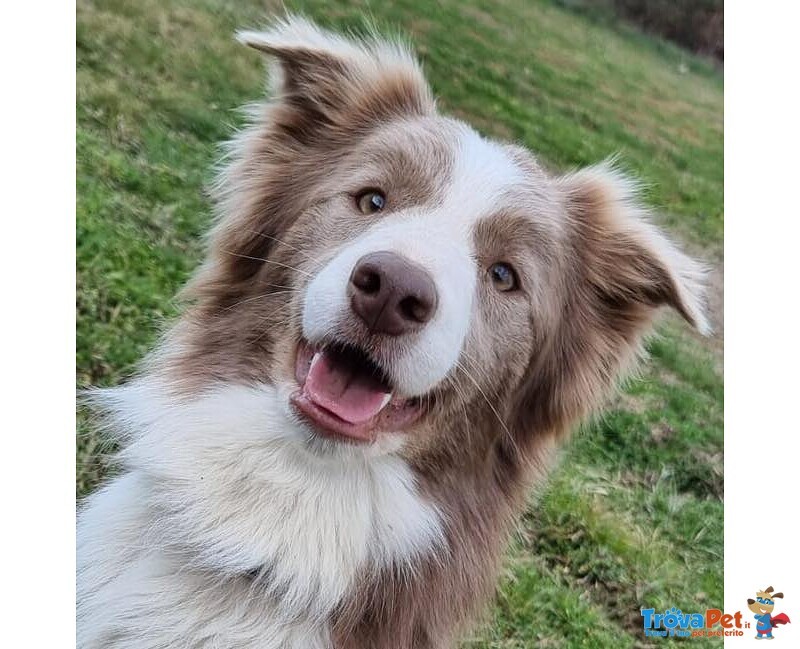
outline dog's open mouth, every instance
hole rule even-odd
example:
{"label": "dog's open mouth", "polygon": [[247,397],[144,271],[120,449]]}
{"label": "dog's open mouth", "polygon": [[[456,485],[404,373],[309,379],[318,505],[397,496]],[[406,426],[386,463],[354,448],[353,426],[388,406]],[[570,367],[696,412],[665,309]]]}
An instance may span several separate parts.
{"label": "dog's open mouth", "polygon": [[418,400],[394,396],[391,382],[384,371],[364,350],[349,344],[332,344],[317,348],[303,340],[299,345],[296,360],[295,377],[300,388],[292,397],[292,403],[301,414],[313,423],[320,432],[359,441],[373,441],[378,432],[397,432],[417,419],[420,413]]}

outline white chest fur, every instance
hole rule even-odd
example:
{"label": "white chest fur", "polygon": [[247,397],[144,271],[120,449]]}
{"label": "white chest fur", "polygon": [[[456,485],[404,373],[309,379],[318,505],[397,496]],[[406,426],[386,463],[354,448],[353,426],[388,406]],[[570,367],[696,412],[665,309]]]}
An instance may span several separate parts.
{"label": "white chest fur", "polygon": [[[420,555],[444,548],[439,512],[419,497],[412,472],[401,458],[378,449],[335,448],[324,454],[308,447],[307,433],[290,419],[284,407],[282,395],[273,387],[224,386],[188,403],[168,402],[159,386],[138,383],[100,397],[113,412],[126,442],[122,457],[129,472],[90,498],[78,519],[78,621],[81,646],[158,647],[178,630],[198,643],[185,646],[293,646],[296,633],[301,647],[326,646],[325,617],[346,593],[359,573],[392,563],[410,568]],[[254,571],[262,575],[254,581],[241,576]]]}

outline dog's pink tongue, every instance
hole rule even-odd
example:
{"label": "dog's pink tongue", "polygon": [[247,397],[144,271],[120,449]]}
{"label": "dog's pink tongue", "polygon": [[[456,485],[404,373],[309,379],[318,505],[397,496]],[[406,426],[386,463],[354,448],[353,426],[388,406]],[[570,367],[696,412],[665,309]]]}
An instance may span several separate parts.
{"label": "dog's pink tongue", "polygon": [[381,384],[372,377],[358,375],[336,363],[327,353],[322,352],[311,365],[304,387],[306,394],[318,405],[328,410],[349,423],[356,424],[368,421],[378,413],[385,404],[387,393]]}

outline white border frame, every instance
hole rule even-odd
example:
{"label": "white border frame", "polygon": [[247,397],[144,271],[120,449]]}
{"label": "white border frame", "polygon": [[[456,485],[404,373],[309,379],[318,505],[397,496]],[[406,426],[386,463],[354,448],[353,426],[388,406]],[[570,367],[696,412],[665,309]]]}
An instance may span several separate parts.
{"label": "white border frame", "polygon": [[5,2],[0,9],[0,67],[3,81],[2,118],[2,251],[0,255],[3,281],[2,339],[4,349],[2,370],[3,394],[2,424],[3,445],[0,491],[3,498],[3,524],[2,547],[4,592],[2,645],[9,647],[70,647],[75,637],[75,135],[75,4],[68,1],[48,3]]}
{"label": "white border frame", "polygon": [[[784,600],[776,600],[775,613],[787,612],[793,623],[779,627],[774,636],[781,647],[800,647],[800,562],[796,559],[800,540],[797,499],[800,492],[797,409],[799,402],[797,373],[800,366],[800,349],[797,345],[800,311],[799,307],[800,222],[800,131],[797,124],[800,113],[798,34],[800,10],[796,2],[726,2],[725,174],[726,234],[725,317],[726,348],[725,367],[725,612],[744,611],[743,620],[755,623],[745,600],[755,597],[754,589],[772,586],[786,594]],[[755,624],[740,638],[727,638],[726,645],[755,641]]]}

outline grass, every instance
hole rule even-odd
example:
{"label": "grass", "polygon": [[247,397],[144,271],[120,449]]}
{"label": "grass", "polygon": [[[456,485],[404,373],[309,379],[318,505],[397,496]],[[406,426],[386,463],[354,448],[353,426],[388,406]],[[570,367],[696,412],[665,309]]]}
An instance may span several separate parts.
{"label": "grass", "polygon": [[[232,41],[235,28],[260,24],[265,8],[257,2],[145,0],[79,0],[77,31],[78,284],[77,385],[112,385],[127,376],[176,311],[172,298],[200,258],[210,210],[202,189],[217,154],[216,146],[240,120],[235,108],[257,97],[263,88],[263,70],[258,57]],[[638,379],[630,382],[605,415],[576,434],[546,489],[533,497],[508,556],[498,595],[484,625],[462,645],[473,649],[532,647],[647,647],[638,611],[641,606],[698,610],[722,604],[722,513],[723,392],[718,346],[697,340],[670,318],[650,346],[651,359]],[[662,223],[713,263],[722,260],[722,78],[712,65],[666,43],[590,21],[543,0],[457,1],[399,0],[388,4],[311,0],[288,5],[332,27],[362,28],[369,20],[411,36],[444,110],[469,120],[484,133],[525,143],[554,168],[570,168],[619,154],[625,167],[644,181],[647,200],[663,209]],[[81,417],[78,430],[77,493],[90,492],[103,474],[102,444]],[[695,640],[692,645],[717,646],[721,641]]]}

